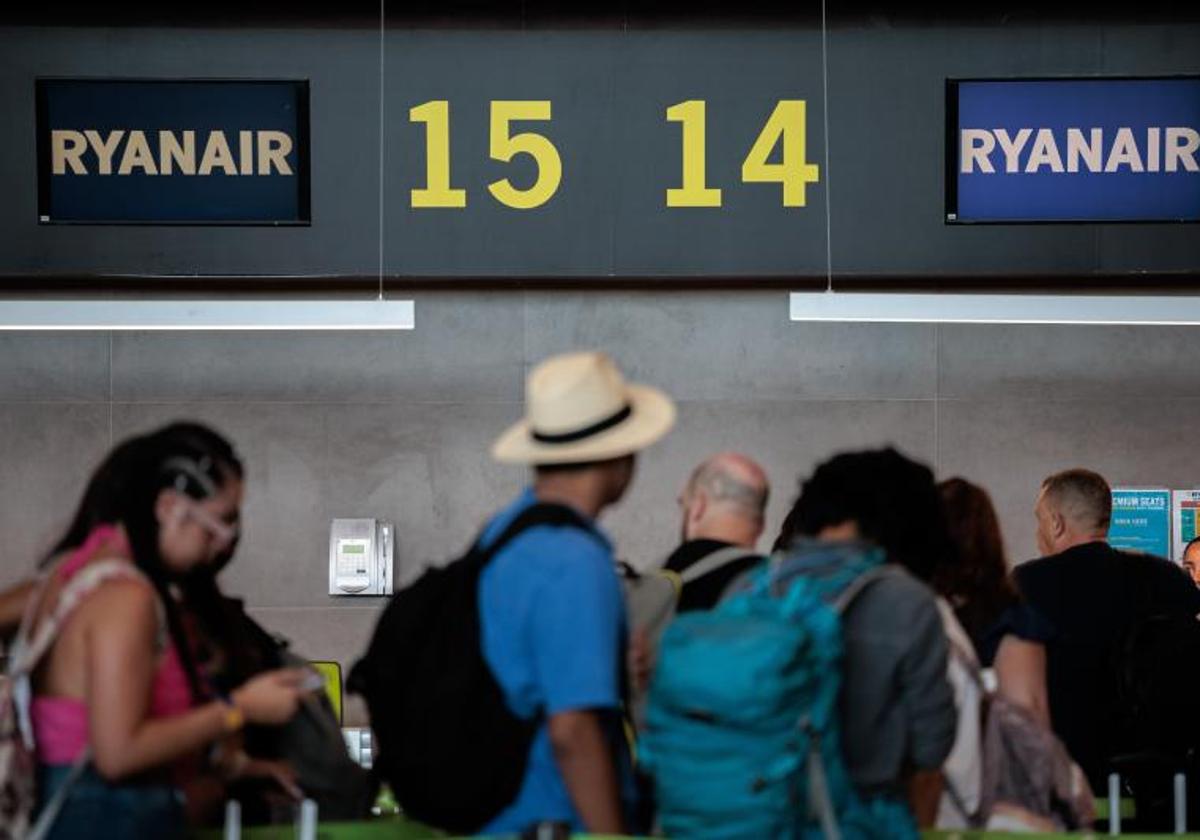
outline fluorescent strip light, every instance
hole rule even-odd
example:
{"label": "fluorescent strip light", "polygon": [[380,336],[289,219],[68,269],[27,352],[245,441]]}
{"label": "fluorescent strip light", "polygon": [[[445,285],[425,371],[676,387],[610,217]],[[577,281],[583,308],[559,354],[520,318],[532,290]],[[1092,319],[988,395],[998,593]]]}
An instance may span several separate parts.
{"label": "fluorescent strip light", "polygon": [[1143,325],[1200,325],[1200,295],[1128,295],[1124,296],[1015,294],[808,292],[795,292],[790,294],[790,317],[792,321],[817,322],[1012,324]]}
{"label": "fluorescent strip light", "polygon": [[8,300],[0,299],[0,331],[248,331],[413,330],[415,325],[415,308],[412,300],[327,301],[309,300]]}

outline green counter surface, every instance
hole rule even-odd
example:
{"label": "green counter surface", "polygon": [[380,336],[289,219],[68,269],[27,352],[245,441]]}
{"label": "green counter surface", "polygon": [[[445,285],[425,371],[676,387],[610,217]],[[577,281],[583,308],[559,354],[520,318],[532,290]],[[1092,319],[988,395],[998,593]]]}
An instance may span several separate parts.
{"label": "green counter surface", "polygon": [[[317,831],[317,840],[427,840],[446,836],[421,824],[397,818],[355,822],[343,822],[319,823]],[[241,831],[242,840],[295,840],[298,831],[291,824],[259,827],[244,827]],[[224,840],[224,833],[221,829],[192,833],[192,840]]]}
{"label": "green counter surface", "polygon": [[[317,840],[424,840],[446,836],[421,825],[400,819],[383,819],[368,822],[346,823],[323,823],[318,826]],[[1105,837],[1108,832],[1096,832],[1092,834],[1060,835],[1046,834],[1021,834],[949,831],[945,832],[926,832],[923,836],[925,840],[1011,840],[1051,840],[1064,837]],[[296,840],[295,827],[286,825],[244,829],[240,835],[245,840]],[[1144,840],[1148,838],[1185,837],[1200,838],[1200,834],[1176,835],[1152,835],[1122,834],[1128,840]],[[223,831],[204,831],[193,836],[198,840],[223,840]],[[586,837],[596,840],[616,840],[596,835],[576,835],[581,840]]]}

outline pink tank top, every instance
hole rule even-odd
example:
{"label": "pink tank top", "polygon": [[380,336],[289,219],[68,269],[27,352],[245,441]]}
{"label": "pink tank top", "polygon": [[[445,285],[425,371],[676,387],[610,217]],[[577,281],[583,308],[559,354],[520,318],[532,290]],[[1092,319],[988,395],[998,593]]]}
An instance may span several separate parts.
{"label": "pink tank top", "polygon": [[[36,696],[29,707],[35,737],[38,762],[47,765],[70,765],[83,752],[89,741],[89,728],[86,702],[73,698],[46,696]],[[192,705],[192,697],[186,673],[174,646],[168,639],[154,677],[150,707],[150,717],[170,717],[188,711]],[[85,542],[65,561],[57,572],[64,583],[81,570],[100,547],[118,533],[110,526],[103,526],[93,531]]]}

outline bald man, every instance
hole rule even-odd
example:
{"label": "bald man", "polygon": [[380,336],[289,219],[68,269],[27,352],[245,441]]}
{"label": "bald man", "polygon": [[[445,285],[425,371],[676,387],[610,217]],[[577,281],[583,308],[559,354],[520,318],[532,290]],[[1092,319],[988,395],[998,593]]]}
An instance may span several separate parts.
{"label": "bald man", "polygon": [[720,599],[725,590],[737,577],[763,560],[755,548],[764,528],[764,514],[769,492],[767,476],[761,466],[745,455],[727,452],[712,456],[694,469],[678,499],[682,514],[682,543],[666,561],[665,568],[682,576],[684,582],[677,608],[678,612],[712,608]]}

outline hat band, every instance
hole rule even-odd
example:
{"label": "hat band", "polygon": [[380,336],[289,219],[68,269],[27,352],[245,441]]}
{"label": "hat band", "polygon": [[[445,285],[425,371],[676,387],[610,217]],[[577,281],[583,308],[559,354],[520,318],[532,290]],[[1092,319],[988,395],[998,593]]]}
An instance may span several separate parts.
{"label": "hat band", "polygon": [[530,433],[534,440],[546,444],[562,444],[575,442],[601,433],[619,424],[632,415],[632,405],[626,404],[623,408],[609,417],[587,427],[571,432],[551,434],[544,433],[534,430]]}

